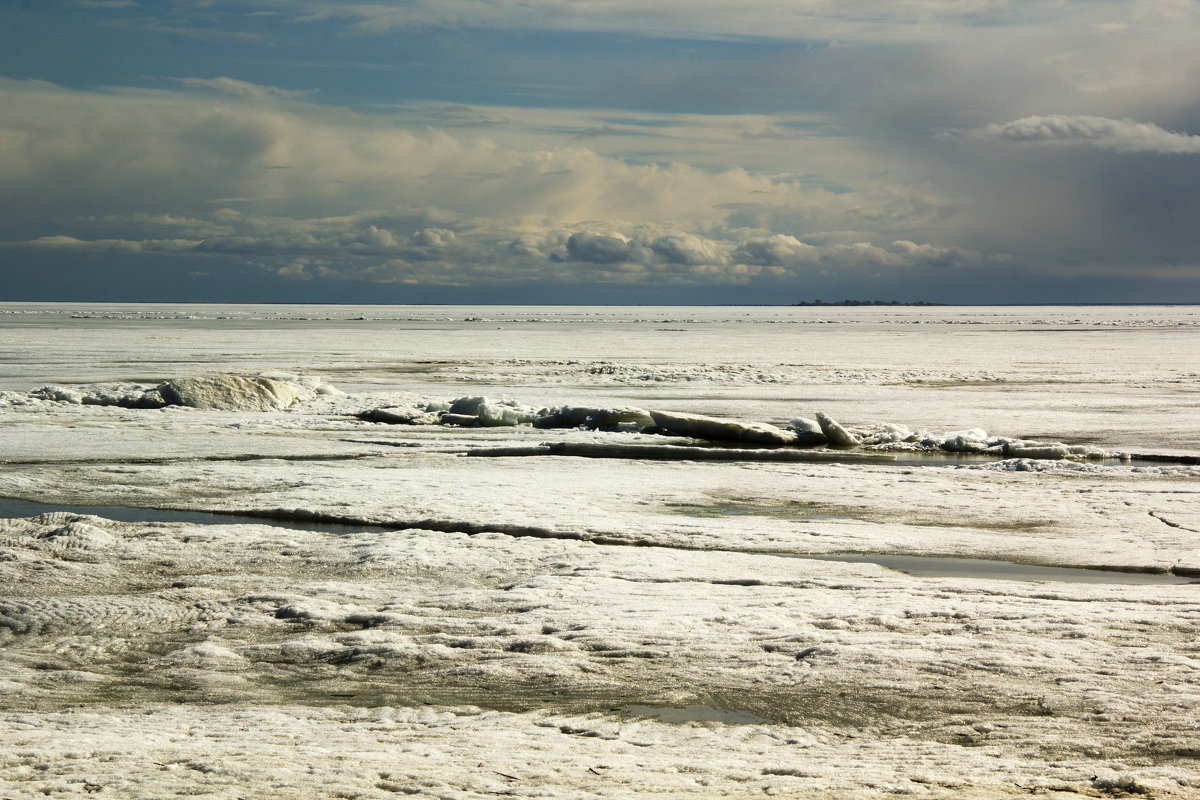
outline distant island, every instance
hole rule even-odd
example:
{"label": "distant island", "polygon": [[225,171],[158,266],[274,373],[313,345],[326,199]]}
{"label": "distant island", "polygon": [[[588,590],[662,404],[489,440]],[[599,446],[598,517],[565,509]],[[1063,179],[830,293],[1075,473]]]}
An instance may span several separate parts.
{"label": "distant island", "polygon": [[833,306],[837,307],[846,306],[944,306],[948,304],[925,301],[905,302],[893,300],[889,301],[873,300],[868,301],[847,299],[839,301],[825,301],[819,299],[812,301],[802,301],[791,305],[796,306]]}

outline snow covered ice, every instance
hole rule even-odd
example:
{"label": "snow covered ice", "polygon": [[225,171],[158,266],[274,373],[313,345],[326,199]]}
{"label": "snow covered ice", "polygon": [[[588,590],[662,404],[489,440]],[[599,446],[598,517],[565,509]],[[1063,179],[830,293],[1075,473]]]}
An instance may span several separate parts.
{"label": "snow covered ice", "polygon": [[[0,796],[234,797],[731,796],[862,797],[1200,797],[1200,584],[1200,393],[1199,308],[981,309],[736,309],[193,307],[1,304],[0,309],[0,496],[49,504],[0,523]],[[937,556],[1109,570],[1111,582],[911,576],[873,563],[815,559],[842,554]],[[152,508],[240,512],[223,524],[156,519]],[[118,505],[151,509],[137,522],[55,508]]]}

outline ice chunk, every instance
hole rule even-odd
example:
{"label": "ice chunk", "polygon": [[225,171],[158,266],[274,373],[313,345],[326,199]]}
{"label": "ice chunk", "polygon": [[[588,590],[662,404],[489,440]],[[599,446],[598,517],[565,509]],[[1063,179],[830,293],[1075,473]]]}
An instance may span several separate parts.
{"label": "ice chunk", "polygon": [[[440,415],[441,423],[464,426],[477,425],[488,427],[514,426],[520,424],[533,422],[538,416],[538,410],[522,405],[511,399],[492,400],[485,396],[467,396],[454,399]],[[434,410],[431,403],[430,410]]]}
{"label": "ice chunk", "polygon": [[860,431],[859,437],[862,444],[886,448],[890,445],[913,444],[921,441],[926,435],[915,433],[905,426],[897,423],[885,423],[881,426],[865,431]]}
{"label": "ice chunk", "polygon": [[537,411],[533,409],[499,403],[485,403],[478,406],[476,413],[480,425],[486,427],[513,426],[524,423],[532,423],[537,417]]}
{"label": "ice chunk", "polygon": [[673,433],[718,441],[739,441],[767,445],[791,445],[797,443],[797,434],[765,424],[740,422],[696,415],[651,411],[650,415],[657,426],[663,430]]}
{"label": "ice chunk", "polygon": [[158,388],[167,404],[215,410],[258,411],[280,410],[316,396],[315,390],[303,384],[263,377],[248,377],[236,375],[217,375],[174,379]]}
{"label": "ice chunk", "polygon": [[398,407],[382,407],[364,411],[358,414],[359,418],[368,421],[389,424],[406,424],[413,425],[436,424],[439,420],[438,415],[422,409]]}
{"label": "ice chunk", "polygon": [[1108,452],[1095,447],[1080,445],[1068,445],[1061,443],[1048,443],[1032,441],[1010,440],[1005,440],[1003,444],[1003,451],[1005,456],[1011,458],[1046,459],[1087,458],[1101,458],[1112,457]]}
{"label": "ice chunk", "polygon": [[1003,447],[1003,440],[998,438],[989,440],[986,431],[979,429],[972,429],[964,431],[948,432],[937,446],[946,452],[964,453],[985,453],[994,452]]}
{"label": "ice chunk", "polygon": [[345,394],[335,387],[323,381],[320,377],[311,375],[297,375],[292,373],[275,371],[260,373],[259,377],[300,385],[311,389],[316,395],[329,396],[335,396]]}
{"label": "ice chunk", "polygon": [[[922,431],[914,433],[904,426],[892,422],[858,430],[858,436],[853,437],[863,444],[882,451],[929,451],[938,450],[950,453],[974,454],[1013,459],[1034,459],[1047,460],[1070,459],[1104,459],[1121,457],[1120,453],[1112,453],[1092,446],[1028,440],[989,435],[985,430],[978,428],[937,433]],[[827,427],[834,424],[826,415],[818,415]]]}
{"label": "ice chunk", "polygon": [[43,387],[30,393],[30,397],[38,400],[83,405],[117,406],[129,408],[159,408],[167,404],[158,389],[126,384],[102,386],[72,387],[53,385]]}
{"label": "ice chunk", "polygon": [[489,404],[489,399],[485,396],[468,396],[458,398],[451,402],[448,410],[451,414],[460,415],[467,415],[476,416],[481,406]]}
{"label": "ice chunk", "polygon": [[797,435],[797,444],[812,445],[826,444],[828,440],[817,421],[804,418],[797,418],[789,421],[789,427]]}
{"label": "ice chunk", "polygon": [[861,441],[834,420],[822,412],[817,412],[816,417],[822,431],[829,441],[830,446],[844,448],[853,448],[860,445]]}
{"label": "ice chunk", "polygon": [[979,428],[973,428],[965,430],[945,432],[943,436],[948,439],[953,438],[960,438],[964,440],[970,440],[983,442],[989,439],[987,432],[983,429]]}
{"label": "ice chunk", "polygon": [[643,409],[632,407],[599,408],[576,406],[564,406],[536,418],[533,422],[535,427],[544,428],[564,427],[613,428],[628,424],[641,428],[654,424],[651,414]]}
{"label": "ice chunk", "polygon": [[32,392],[31,396],[37,399],[55,402],[61,402],[73,404],[82,404],[83,398],[83,393],[78,387],[68,387],[53,385],[49,385],[40,388]]}
{"label": "ice chunk", "polygon": [[0,390],[0,407],[7,407],[32,405],[35,401],[29,394],[14,391]]}

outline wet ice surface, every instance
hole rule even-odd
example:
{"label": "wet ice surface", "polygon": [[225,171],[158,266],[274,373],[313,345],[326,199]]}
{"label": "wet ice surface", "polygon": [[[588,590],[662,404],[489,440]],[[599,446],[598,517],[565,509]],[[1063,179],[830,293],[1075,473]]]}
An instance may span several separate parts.
{"label": "wet ice surface", "polygon": [[[829,553],[818,556],[798,554],[794,557],[841,562],[874,564],[910,575],[925,577],[963,577],[1003,580],[1130,584],[1161,584],[1200,583],[1200,578],[1170,573],[1150,573],[1123,570],[1051,567],[980,558],[960,558],[883,554],[845,554]],[[209,512],[118,506],[86,506],[52,505],[10,498],[0,497],[0,519],[57,514],[101,517],[112,521],[159,523],[191,523],[203,525],[266,524],[283,529],[315,531],[346,535],[396,529],[385,524],[342,523],[316,519],[296,520],[287,515],[265,513],[255,516],[230,512]],[[787,511],[782,509],[767,509],[771,512]],[[809,520],[819,515],[804,515]]]}
{"label": "wet ice surface", "polygon": [[[119,796],[684,796],[1195,796],[1199,791],[1200,587],[943,575],[930,577],[835,558],[1002,561],[1049,568],[1200,571],[1200,471],[1189,463],[938,456],[889,461],[657,461],[540,456],[473,458],[465,453],[492,448],[635,446],[647,437],[600,430],[383,425],[358,418],[360,412],[484,394],[530,406],[633,407],[772,425],[825,412],[853,429],[890,424],[941,432],[983,428],[991,434],[1178,457],[1200,456],[1198,309],[407,309],[59,306],[0,305],[0,496],[89,509],[8,506],[0,542],[0,796],[97,792]],[[129,396],[178,378],[234,372],[304,375],[343,391],[264,411],[76,404],[68,395]],[[244,514],[238,517],[138,516],[115,520],[114,506]]]}
{"label": "wet ice surface", "polygon": [[899,555],[849,555],[829,554],[819,558],[827,560],[875,564],[913,576],[942,578],[947,577],[976,578],[999,580],[1099,583],[1140,583],[1151,584],[1174,583],[1200,583],[1200,579],[1188,576],[1151,574],[1111,570],[1077,569],[1032,565],[978,558],[945,558]]}

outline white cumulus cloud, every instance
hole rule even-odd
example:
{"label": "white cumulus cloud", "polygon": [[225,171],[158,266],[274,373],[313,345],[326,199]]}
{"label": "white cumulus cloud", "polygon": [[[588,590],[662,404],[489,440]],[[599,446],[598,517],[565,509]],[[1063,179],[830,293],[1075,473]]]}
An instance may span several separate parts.
{"label": "white cumulus cloud", "polygon": [[1068,145],[1079,144],[1125,153],[1200,154],[1200,136],[1170,131],[1152,123],[1085,115],[1058,115],[1030,116],[1005,123],[992,123],[970,133],[975,138],[985,140]]}

